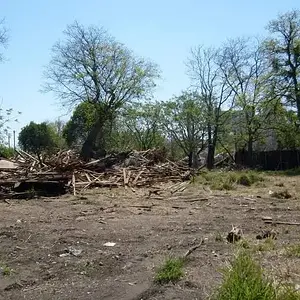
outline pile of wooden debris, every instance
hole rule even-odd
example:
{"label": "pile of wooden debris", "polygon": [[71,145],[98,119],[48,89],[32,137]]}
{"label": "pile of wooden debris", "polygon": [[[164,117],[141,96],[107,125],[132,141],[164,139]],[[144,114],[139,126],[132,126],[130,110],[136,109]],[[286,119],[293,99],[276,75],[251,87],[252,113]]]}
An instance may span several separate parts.
{"label": "pile of wooden debris", "polygon": [[17,156],[12,160],[0,160],[0,198],[30,198],[33,196],[55,196],[69,192],[76,194],[81,193],[89,188],[96,187],[118,187],[123,186],[127,188],[150,186],[159,182],[164,182],[171,181],[178,182],[187,180],[191,177],[192,171],[188,168],[170,161],[166,159],[164,154],[161,150],[155,149],[144,151],[133,151],[114,154],[111,154],[103,158],[86,163],[80,160],[78,155],[71,150],[65,151],[61,151],[54,155],[42,160],[21,150],[17,151]]}

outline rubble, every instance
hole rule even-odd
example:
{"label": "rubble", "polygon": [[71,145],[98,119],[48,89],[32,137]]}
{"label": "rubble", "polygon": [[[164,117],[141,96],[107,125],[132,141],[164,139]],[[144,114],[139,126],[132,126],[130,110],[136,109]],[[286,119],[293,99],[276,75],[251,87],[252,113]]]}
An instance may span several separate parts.
{"label": "rubble", "polygon": [[237,227],[232,225],[232,228],[230,232],[228,233],[227,238],[226,238],[229,243],[234,243],[238,241],[242,238],[243,233],[241,229]]}
{"label": "rubble", "polygon": [[70,192],[75,195],[83,192],[90,188],[99,187],[122,187],[134,189],[140,187],[149,187],[158,183],[171,181],[178,182],[189,180],[192,175],[192,170],[179,163],[177,164],[166,159],[163,151],[156,149],[144,151],[133,151],[111,154],[103,158],[91,161],[87,163],[80,160],[79,155],[71,150],[60,151],[54,155],[40,159],[21,150],[16,151],[17,154],[13,160],[4,160],[0,159],[0,199],[19,198],[31,198],[37,196],[55,196]]}

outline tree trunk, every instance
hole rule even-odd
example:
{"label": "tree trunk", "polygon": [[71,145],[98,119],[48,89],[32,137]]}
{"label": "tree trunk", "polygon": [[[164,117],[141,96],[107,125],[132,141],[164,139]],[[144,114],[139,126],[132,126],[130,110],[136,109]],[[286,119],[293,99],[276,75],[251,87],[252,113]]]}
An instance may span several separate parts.
{"label": "tree trunk", "polygon": [[193,166],[193,155],[194,157],[193,151],[190,151],[188,155],[188,164],[191,169]]}
{"label": "tree trunk", "polygon": [[300,121],[300,92],[298,92],[297,96],[296,94],[296,99],[297,113],[298,121]]}
{"label": "tree trunk", "polygon": [[247,151],[248,149],[247,158],[247,164],[250,168],[253,167],[253,140],[252,136],[250,136],[248,142],[248,147]]}
{"label": "tree trunk", "polygon": [[[104,123],[102,118],[100,116],[97,122],[96,122],[89,133],[87,138],[82,147],[80,157],[85,161],[89,161],[93,156],[93,152],[95,147],[95,143],[97,139],[100,134],[102,135],[103,133],[103,129]],[[99,148],[100,152],[104,152],[104,149],[100,149]]]}
{"label": "tree trunk", "polygon": [[208,151],[206,165],[208,170],[209,170],[213,169],[214,165],[214,159],[215,151],[215,147],[212,142],[208,146]]}
{"label": "tree trunk", "polygon": [[217,140],[218,130],[217,125],[215,128],[213,134],[212,133],[212,129],[210,124],[208,127],[208,150],[206,162],[206,166],[208,170],[210,170],[214,168],[214,159],[216,146]]}

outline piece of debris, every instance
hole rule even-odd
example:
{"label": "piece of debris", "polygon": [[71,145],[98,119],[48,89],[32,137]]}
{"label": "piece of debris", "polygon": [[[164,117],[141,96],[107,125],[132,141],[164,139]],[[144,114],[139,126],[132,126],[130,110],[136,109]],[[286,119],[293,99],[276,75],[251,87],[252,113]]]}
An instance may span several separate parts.
{"label": "piece of debris", "polygon": [[264,221],[272,221],[272,217],[267,216],[263,216],[262,219]]}
{"label": "piece of debris", "polygon": [[107,242],[103,245],[107,247],[112,247],[116,245],[116,243],[112,242]]}
{"label": "piece of debris", "polygon": [[277,191],[272,193],[271,196],[272,197],[280,199],[288,199],[292,198],[292,196],[290,192],[286,189],[282,191]]}
{"label": "piece of debris", "polygon": [[67,247],[69,248],[67,249],[70,254],[77,257],[77,256],[81,256],[79,255],[83,252],[82,251],[81,249],[75,249],[74,247],[70,246],[71,247]]}
{"label": "piece of debris", "polygon": [[81,249],[77,249],[72,246],[68,247],[66,250],[65,248],[65,252],[59,255],[59,257],[66,257],[70,255],[72,255],[76,257],[80,256],[82,252],[82,250]]}
{"label": "piece of debris", "polygon": [[241,229],[237,227],[232,225],[232,228],[230,232],[228,233],[227,238],[226,238],[229,243],[234,243],[240,240],[243,234]]}
{"label": "piece of debris", "polygon": [[193,252],[197,249],[203,244],[204,244],[204,240],[202,238],[200,242],[201,243],[199,243],[196,245],[192,247],[185,253],[183,257],[186,258]]}
{"label": "piece of debris", "polygon": [[276,240],[277,238],[278,232],[277,232],[274,230],[266,230],[264,231],[260,234],[256,236],[256,239],[261,239],[259,240],[269,238]]}

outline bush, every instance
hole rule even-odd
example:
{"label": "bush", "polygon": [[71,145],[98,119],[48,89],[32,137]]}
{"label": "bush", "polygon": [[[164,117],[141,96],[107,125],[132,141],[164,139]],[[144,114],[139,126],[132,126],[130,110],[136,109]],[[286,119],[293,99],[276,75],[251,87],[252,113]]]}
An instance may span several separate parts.
{"label": "bush", "polygon": [[258,174],[252,171],[248,172],[247,172],[240,174],[239,175],[237,179],[237,183],[241,185],[248,186],[250,186],[257,182],[259,182],[263,181],[263,178]]}
{"label": "bush", "polygon": [[241,250],[228,268],[223,271],[223,282],[216,292],[212,299],[217,300],[294,300],[300,300],[300,294],[291,286],[281,284],[276,286],[268,279],[264,275],[263,270],[259,264],[257,264],[246,250]]}
{"label": "bush", "polygon": [[179,280],[183,275],[183,268],[184,260],[181,258],[170,258],[168,259],[167,259],[163,266],[159,269],[156,276],[155,277],[155,282],[162,284],[170,282],[175,282]]}
{"label": "bush", "polygon": [[254,171],[242,172],[235,172],[231,171],[227,172],[223,171],[212,171],[210,172],[203,172],[199,181],[205,184],[209,184],[211,188],[218,190],[231,190],[235,188],[235,184],[238,184],[246,186],[250,186],[255,183],[260,182],[264,180],[262,176]]}
{"label": "bush", "polygon": [[22,149],[28,152],[33,153],[39,156],[43,152],[50,153],[57,150],[59,137],[52,127],[48,124],[44,122],[39,124],[33,123],[35,122],[30,122],[30,124],[26,125],[21,131],[19,135],[19,143]]}
{"label": "bush", "polygon": [[0,157],[2,157],[8,159],[13,157],[15,153],[14,154],[14,149],[12,148],[7,147],[3,145],[0,145]]}

